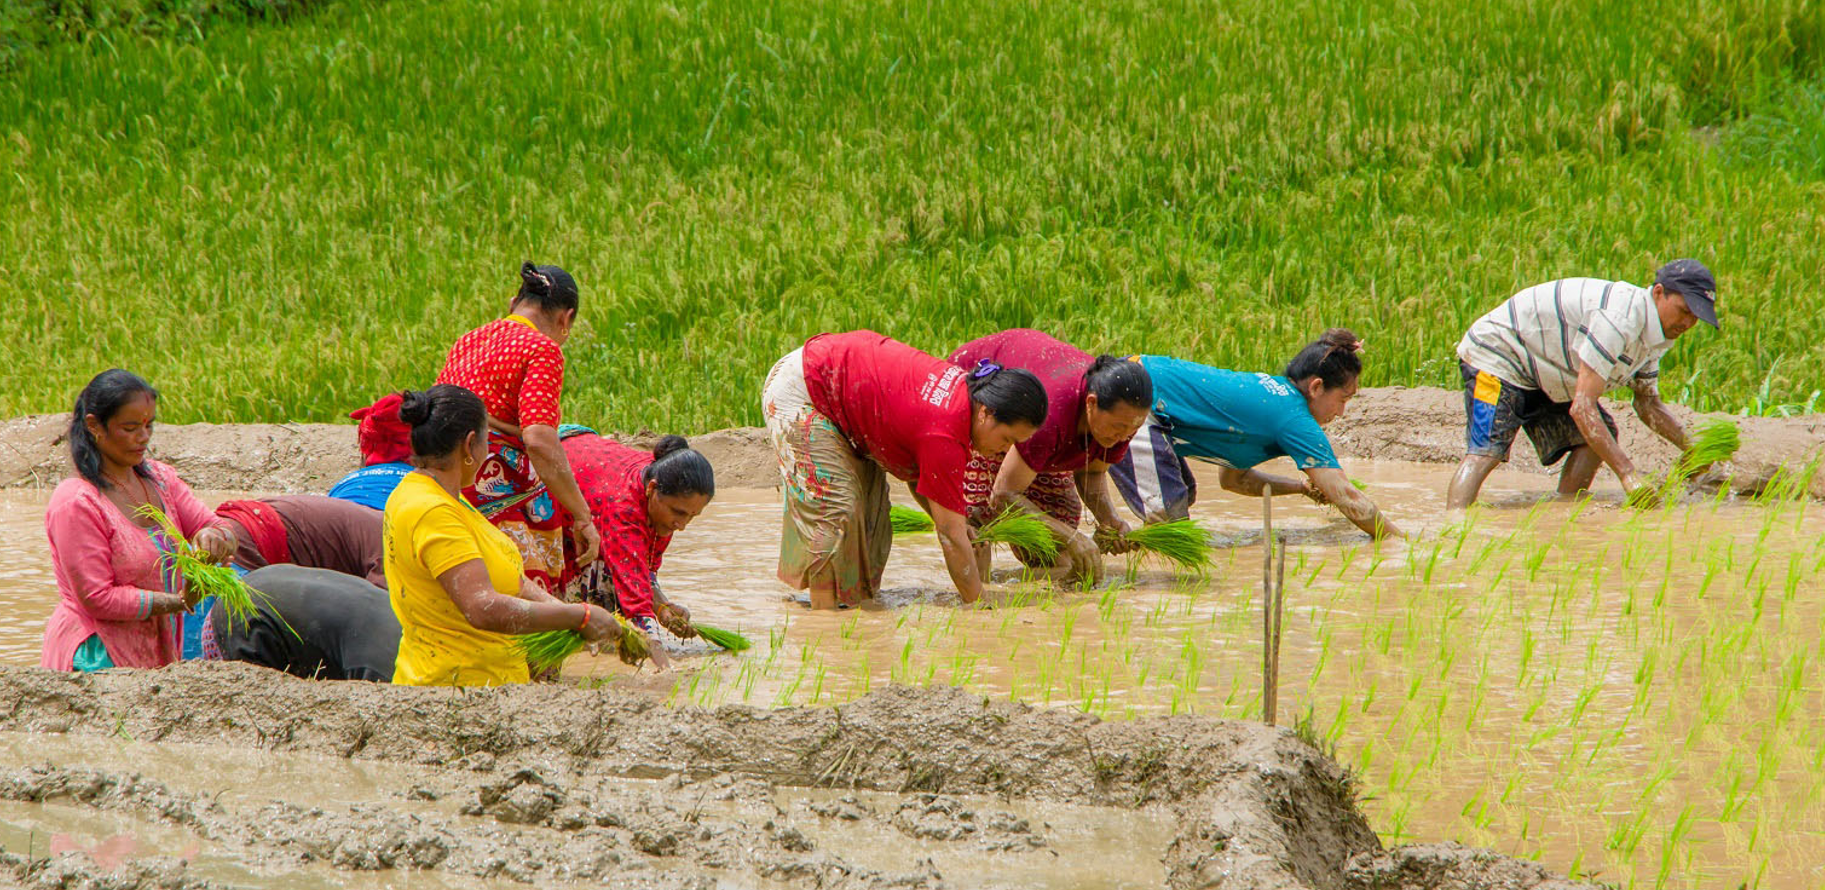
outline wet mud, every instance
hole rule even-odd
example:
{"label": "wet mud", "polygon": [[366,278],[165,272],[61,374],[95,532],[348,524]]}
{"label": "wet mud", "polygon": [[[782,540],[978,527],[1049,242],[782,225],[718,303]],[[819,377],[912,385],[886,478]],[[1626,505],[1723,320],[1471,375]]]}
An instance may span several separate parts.
{"label": "wet mud", "polygon": [[593,884],[661,888],[773,886],[848,888],[1167,886],[1178,888],[1571,887],[1534,865],[1448,844],[1384,849],[1355,805],[1356,785],[1346,770],[1291,732],[1249,723],[1186,716],[1111,723],[1083,715],[986,700],[955,689],[887,688],[840,708],[667,708],[624,690],[537,686],[468,691],[315,683],[238,664],[190,663],[159,670],[82,676],[0,667],[0,824],[57,823],[56,812],[102,814],[131,826],[182,832],[142,855],[111,862],[103,844],[31,854],[9,844],[0,872],[28,887],[186,888],[283,884],[280,877],[304,869],[340,886],[380,886],[361,877],[411,871],[484,886]]}
{"label": "wet mud", "polygon": [[[193,488],[283,492],[322,491],[360,464],[353,424],[218,424],[162,425],[153,443],[153,455],[170,463]],[[1328,430],[1339,454],[1348,458],[1455,464],[1464,456],[1462,392],[1429,387],[1385,387],[1363,390]],[[1710,488],[1725,485],[1744,495],[1760,492],[1781,466],[1798,467],[1825,453],[1825,414],[1787,418],[1729,417],[1741,426],[1744,446],[1735,459],[1706,480]],[[0,487],[53,486],[66,474],[67,452],[63,437],[68,420],[63,415],[35,415],[0,421]],[[693,446],[710,458],[721,486],[735,488],[774,487],[777,477],[776,463],[762,428],[732,428],[690,436]],[[1626,403],[1610,402],[1606,406],[1618,423],[1620,442],[1644,472],[1665,472],[1678,453],[1644,426]],[[1525,442],[1517,443],[1511,468],[1544,474]],[[651,431],[616,435],[631,444],[650,445],[658,436]],[[1670,407],[1687,425],[1716,415],[1701,415],[1676,405]],[[1811,480],[1811,495],[1825,499],[1825,472]]]}

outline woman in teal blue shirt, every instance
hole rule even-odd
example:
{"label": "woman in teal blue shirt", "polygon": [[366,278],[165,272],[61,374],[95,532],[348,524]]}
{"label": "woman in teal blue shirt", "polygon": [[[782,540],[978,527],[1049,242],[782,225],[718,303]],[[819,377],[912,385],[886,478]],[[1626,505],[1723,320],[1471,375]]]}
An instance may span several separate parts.
{"label": "woman in teal blue shirt", "polygon": [[[1362,341],[1347,329],[1332,329],[1297,354],[1282,376],[1231,371],[1168,357],[1139,357],[1154,382],[1154,400],[1149,419],[1130,444],[1129,454],[1111,468],[1111,478],[1132,510],[1149,522],[1186,517],[1197,488],[1184,458],[1202,459],[1219,465],[1219,483],[1225,490],[1250,496],[1297,494],[1334,506],[1357,527],[1377,538],[1401,533],[1342,472],[1323,427],[1340,415],[1359,387]],[[1257,465],[1280,456],[1290,457],[1307,478],[1280,477],[1254,469]]]}

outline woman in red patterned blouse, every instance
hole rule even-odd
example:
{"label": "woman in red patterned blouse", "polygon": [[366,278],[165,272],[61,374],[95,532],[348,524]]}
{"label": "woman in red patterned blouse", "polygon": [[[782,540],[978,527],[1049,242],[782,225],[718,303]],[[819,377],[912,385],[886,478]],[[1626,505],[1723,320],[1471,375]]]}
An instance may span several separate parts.
{"label": "woman in red patterned blouse", "polygon": [[656,622],[679,637],[693,637],[688,609],[668,601],[658,585],[656,576],[673,534],[684,529],[707,507],[714,495],[713,471],[706,457],[689,447],[687,440],[675,435],[662,437],[651,452],[619,444],[584,428],[565,427],[561,439],[602,542],[600,558],[586,562],[576,560],[574,541],[567,541],[566,598],[596,604],[629,617],[651,636]]}
{"label": "woman in red patterned blouse", "polygon": [[564,563],[564,528],[567,515],[579,544],[584,563],[595,559],[601,543],[557,434],[565,362],[561,348],[570,333],[578,311],[578,288],[573,278],[560,267],[522,265],[522,283],[507,316],[467,333],[453,345],[435,382],[460,386],[478,394],[488,410],[489,453],[466,496],[520,547],[527,574],[555,595]]}

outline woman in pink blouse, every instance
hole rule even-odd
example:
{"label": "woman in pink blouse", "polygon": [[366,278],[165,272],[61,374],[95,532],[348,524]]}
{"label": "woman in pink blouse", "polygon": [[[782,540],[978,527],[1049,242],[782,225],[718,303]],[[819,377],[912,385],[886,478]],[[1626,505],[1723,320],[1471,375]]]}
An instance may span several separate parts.
{"label": "woman in pink blouse", "polygon": [[162,555],[173,546],[152,522],[134,514],[145,503],[160,507],[187,538],[218,561],[225,561],[235,552],[235,539],[222,522],[198,500],[170,467],[145,457],[156,412],[157,393],[146,381],[124,370],[112,369],[94,377],[77,398],[68,437],[75,474],[58,485],[47,506],[45,523],[60,597],[45,629],[41,667],[59,670],[97,670],[112,667],[157,667],[180,660],[181,613],[193,604],[174,572],[167,572]]}

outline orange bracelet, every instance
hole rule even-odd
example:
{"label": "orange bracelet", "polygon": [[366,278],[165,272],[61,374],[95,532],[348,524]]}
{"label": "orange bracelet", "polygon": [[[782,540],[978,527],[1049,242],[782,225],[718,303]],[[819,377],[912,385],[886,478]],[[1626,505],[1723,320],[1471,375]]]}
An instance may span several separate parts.
{"label": "orange bracelet", "polygon": [[584,604],[585,612],[584,618],[578,629],[579,632],[587,628],[592,612],[592,611],[588,604]]}

